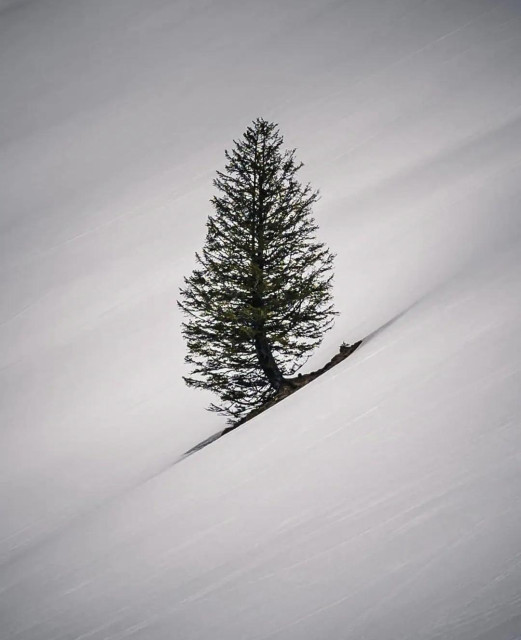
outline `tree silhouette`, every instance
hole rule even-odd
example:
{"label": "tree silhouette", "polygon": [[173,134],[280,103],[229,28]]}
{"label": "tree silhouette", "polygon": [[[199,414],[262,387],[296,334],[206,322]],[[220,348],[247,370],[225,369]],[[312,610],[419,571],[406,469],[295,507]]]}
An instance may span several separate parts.
{"label": "tree silhouette", "polygon": [[334,316],[331,293],[333,254],[314,238],[317,226],[311,214],[312,205],[317,201],[318,192],[298,182],[296,175],[303,164],[295,161],[295,150],[282,150],[283,138],[276,125],[258,117],[248,128],[231,152],[225,151],[226,162],[225,171],[218,171],[214,183],[218,193],[211,201],[215,212],[208,219],[206,240],[201,253],[196,254],[197,268],[185,279],[178,303],[184,313],[183,334],[189,350],[185,360],[191,367],[191,374],[183,379],[190,386],[214,391],[221,402],[208,408],[225,414],[232,419],[240,418],[269,399],[289,383],[288,379],[302,366],[332,324]]}

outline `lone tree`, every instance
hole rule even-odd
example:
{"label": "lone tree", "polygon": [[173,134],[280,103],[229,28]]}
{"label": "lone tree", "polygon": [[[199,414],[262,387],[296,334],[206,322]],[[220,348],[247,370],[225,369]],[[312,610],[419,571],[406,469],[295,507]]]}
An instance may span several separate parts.
{"label": "lone tree", "polygon": [[241,418],[291,384],[290,378],[304,363],[332,324],[334,316],[331,293],[333,254],[314,238],[317,227],[311,215],[312,205],[318,200],[318,192],[298,182],[295,175],[303,165],[295,160],[295,150],[282,150],[283,138],[276,125],[258,117],[231,150],[224,153],[227,161],[224,172],[219,171],[213,183],[219,193],[211,201],[215,212],[208,218],[206,241],[201,253],[196,254],[197,268],[185,279],[178,303],[187,318],[182,327],[188,350],[185,360],[191,367],[191,376],[183,378],[189,386],[214,391],[220,398],[220,405],[211,404],[209,410],[221,412],[233,419]]}

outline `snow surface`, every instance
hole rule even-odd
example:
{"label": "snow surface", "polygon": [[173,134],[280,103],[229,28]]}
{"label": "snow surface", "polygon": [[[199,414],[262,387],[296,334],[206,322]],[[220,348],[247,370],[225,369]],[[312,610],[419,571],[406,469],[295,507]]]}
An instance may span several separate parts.
{"label": "snow surface", "polygon": [[[0,504],[0,639],[9,640],[227,639],[512,640],[521,636],[521,162],[521,6],[517,0],[264,0],[0,0]],[[341,316],[308,367],[322,366],[343,342],[370,336],[349,359],[265,414],[184,460],[182,452],[223,427],[222,420],[204,411],[210,397],[184,387],[177,290],[203,240],[213,172],[223,164],[223,149],[258,115],[278,121],[288,142],[306,164],[303,175],[323,192],[316,214],[322,239],[337,253],[335,296]]]}

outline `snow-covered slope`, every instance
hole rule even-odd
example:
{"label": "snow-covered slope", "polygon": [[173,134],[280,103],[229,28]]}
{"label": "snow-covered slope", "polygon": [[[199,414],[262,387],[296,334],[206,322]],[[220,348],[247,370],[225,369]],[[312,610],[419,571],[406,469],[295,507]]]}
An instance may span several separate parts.
{"label": "snow-covered slope", "polygon": [[[196,639],[326,638],[512,640],[521,634],[521,446],[520,416],[521,240],[519,143],[521,138],[521,9],[517,1],[433,0],[296,1],[17,0],[0,3],[0,266],[0,507],[0,638],[7,640]],[[183,451],[223,426],[203,409],[209,399],[182,386],[182,345],[174,298],[202,242],[214,169],[222,166],[224,149],[258,114],[277,121],[305,164],[305,177],[323,191],[317,215],[322,237],[338,255],[335,293],[340,319],[308,366],[323,365],[343,341],[371,336],[349,359],[266,414],[179,463]]]}

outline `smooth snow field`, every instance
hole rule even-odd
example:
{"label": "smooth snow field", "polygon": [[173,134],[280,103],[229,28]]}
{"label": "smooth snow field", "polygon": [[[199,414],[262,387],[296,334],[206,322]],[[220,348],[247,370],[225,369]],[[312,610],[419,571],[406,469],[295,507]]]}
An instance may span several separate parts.
{"label": "smooth snow field", "polygon": [[[509,0],[0,0],[0,639],[13,640],[519,640],[521,626],[521,2]],[[279,405],[187,458],[183,452],[225,427],[224,419],[204,411],[212,397],[185,387],[177,292],[203,243],[215,170],[223,168],[225,150],[258,115],[279,123],[288,145],[306,165],[300,174],[323,194],[315,212],[320,237],[336,255],[334,294],[339,318],[303,371],[323,366],[345,341],[367,340],[349,358]]]}

